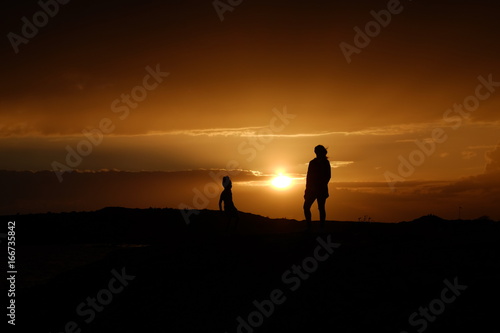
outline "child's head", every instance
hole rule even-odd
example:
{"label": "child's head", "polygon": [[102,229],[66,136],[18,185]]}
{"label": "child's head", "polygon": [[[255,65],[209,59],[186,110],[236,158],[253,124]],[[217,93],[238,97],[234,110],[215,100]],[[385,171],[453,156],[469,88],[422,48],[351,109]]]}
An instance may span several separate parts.
{"label": "child's head", "polygon": [[232,188],[232,184],[231,180],[229,176],[224,176],[222,180],[222,184],[225,189],[230,189]]}
{"label": "child's head", "polygon": [[327,149],[322,145],[317,145],[314,150],[318,158],[319,157],[326,158],[327,153]]}

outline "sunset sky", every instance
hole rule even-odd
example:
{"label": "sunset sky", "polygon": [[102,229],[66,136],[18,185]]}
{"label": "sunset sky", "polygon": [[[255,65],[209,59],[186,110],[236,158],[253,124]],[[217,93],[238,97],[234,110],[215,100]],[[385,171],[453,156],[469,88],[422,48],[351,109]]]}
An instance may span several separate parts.
{"label": "sunset sky", "polygon": [[[328,220],[355,220],[366,215],[377,221],[405,221],[430,213],[454,220],[461,205],[462,219],[486,215],[500,220],[500,24],[497,7],[489,1],[433,1],[429,0],[375,1],[191,1],[69,1],[66,5],[46,0],[53,15],[36,14],[43,9],[36,1],[9,1],[2,13],[0,104],[0,214],[92,210],[108,206],[216,209],[222,185],[216,180],[227,174],[233,177],[233,198],[239,210],[267,216],[301,219],[305,174],[317,143],[328,147],[332,171],[327,211]],[[292,186],[276,189],[270,182],[279,172],[292,178]],[[41,26],[23,27],[34,20]],[[314,204],[313,219],[319,218]]]}

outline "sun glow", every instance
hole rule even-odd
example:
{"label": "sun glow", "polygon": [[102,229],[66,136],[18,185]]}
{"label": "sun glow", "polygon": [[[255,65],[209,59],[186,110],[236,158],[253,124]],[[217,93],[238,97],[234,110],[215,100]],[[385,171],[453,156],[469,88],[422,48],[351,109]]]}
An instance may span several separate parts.
{"label": "sun glow", "polygon": [[271,184],[275,187],[279,189],[284,189],[289,187],[292,183],[292,179],[289,177],[288,177],[281,174],[276,177],[272,179]]}

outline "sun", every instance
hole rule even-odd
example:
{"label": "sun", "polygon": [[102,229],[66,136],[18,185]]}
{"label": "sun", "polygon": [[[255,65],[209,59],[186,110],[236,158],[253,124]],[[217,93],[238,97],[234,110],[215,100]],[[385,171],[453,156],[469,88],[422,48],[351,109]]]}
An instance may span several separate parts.
{"label": "sun", "polygon": [[279,189],[283,189],[287,188],[292,184],[292,180],[291,178],[280,174],[276,177],[272,179],[271,184],[275,187]]}

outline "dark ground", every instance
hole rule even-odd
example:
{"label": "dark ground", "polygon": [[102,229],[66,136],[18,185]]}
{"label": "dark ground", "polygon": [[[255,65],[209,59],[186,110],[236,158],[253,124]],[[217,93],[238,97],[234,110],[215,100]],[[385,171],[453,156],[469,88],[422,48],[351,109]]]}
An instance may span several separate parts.
{"label": "dark ground", "polygon": [[[15,220],[18,274],[16,300],[17,306],[16,319],[18,331],[55,332],[83,332],[237,332],[239,315],[247,321],[250,313],[257,310],[253,302],[268,300],[273,289],[281,289],[285,298],[261,324],[254,328],[241,328],[238,332],[418,332],[496,332],[500,330],[496,319],[500,309],[500,223],[489,221],[447,221],[431,216],[410,222],[394,224],[350,222],[329,222],[322,233],[316,224],[312,233],[304,233],[305,223],[291,220],[274,220],[243,213],[236,233],[225,233],[225,222],[218,211],[201,211],[187,227],[178,210],[106,208],[97,212],[4,216],[4,220]],[[304,259],[313,256],[318,243],[318,236],[326,242],[329,237],[340,246],[304,278],[296,290],[290,290],[295,285],[281,276],[294,265],[301,265]],[[467,286],[441,313],[425,321],[418,315],[419,324],[409,325],[409,317],[421,307],[438,306],[445,280]],[[87,314],[77,314],[77,306],[98,295],[105,303],[93,319],[86,304]],[[128,285],[115,294],[108,292],[113,269],[129,276]]]}

